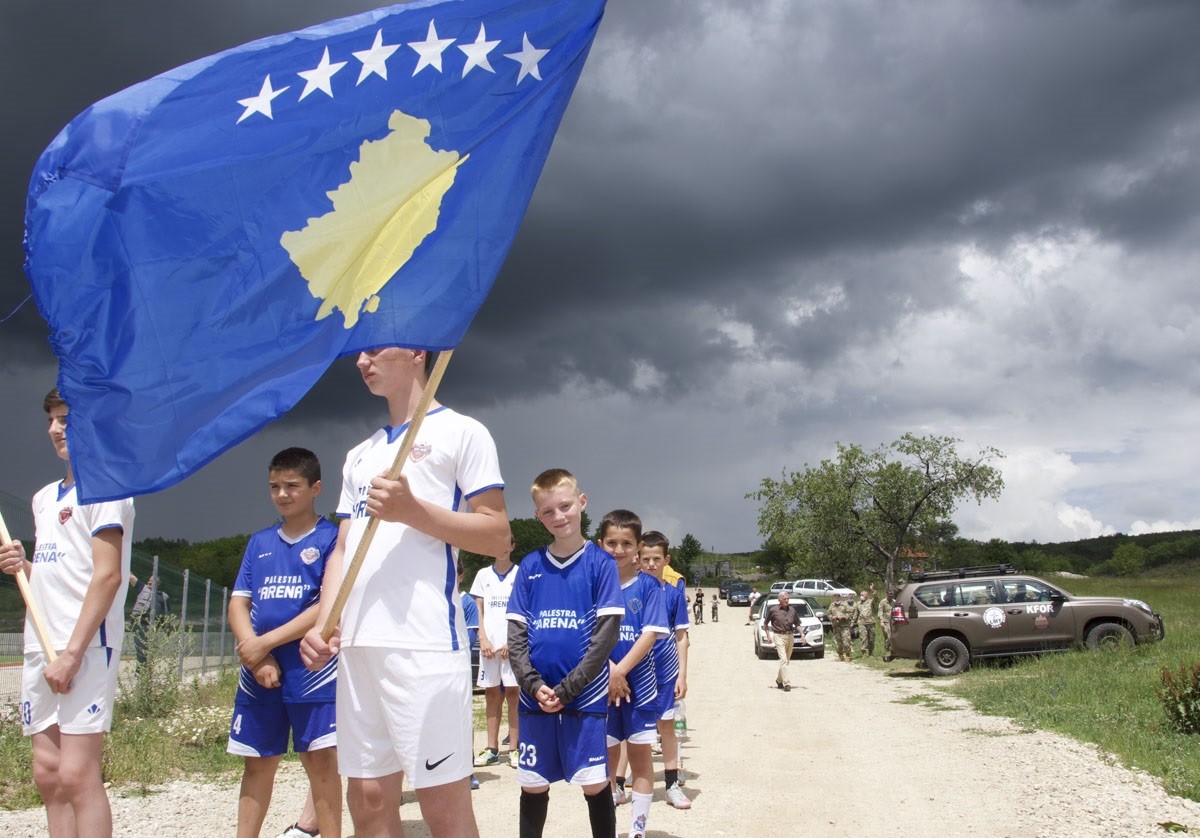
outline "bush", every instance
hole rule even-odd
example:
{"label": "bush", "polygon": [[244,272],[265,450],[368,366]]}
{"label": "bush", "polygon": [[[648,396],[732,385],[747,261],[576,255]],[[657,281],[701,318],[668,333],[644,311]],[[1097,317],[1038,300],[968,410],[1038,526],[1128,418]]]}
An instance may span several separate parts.
{"label": "bush", "polygon": [[1173,726],[1178,732],[1188,734],[1200,733],[1200,664],[1181,665],[1178,674],[1163,668],[1161,675],[1161,686],[1156,688],[1156,692]]}
{"label": "bush", "polygon": [[126,679],[122,686],[117,708],[119,714],[138,718],[161,717],[169,715],[180,703],[182,683],[179,674],[179,661],[190,652],[191,638],[187,633],[179,630],[179,619],[173,615],[159,617],[151,623],[132,629],[144,632],[145,662],[136,666],[132,679]]}

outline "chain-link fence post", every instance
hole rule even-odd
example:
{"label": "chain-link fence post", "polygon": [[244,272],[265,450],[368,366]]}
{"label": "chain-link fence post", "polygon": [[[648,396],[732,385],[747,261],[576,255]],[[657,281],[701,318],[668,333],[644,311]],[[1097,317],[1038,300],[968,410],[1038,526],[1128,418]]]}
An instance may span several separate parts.
{"label": "chain-link fence post", "polygon": [[182,592],[181,601],[182,599],[180,623],[180,630],[183,634],[183,638],[184,642],[180,644],[180,654],[178,668],[178,677],[182,682],[184,670],[185,657],[189,643],[186,642],[188,629],[187,622],[187,607],[190,569],[185,568],[183,571]]}
{"label": "chain-link fence post", "polygon": [[206,578],[205,583],[204,612],[204,619],[201,639],[202,643],[200,670],[202,676],[206,675],[207,669],[208,638],[209,632],[211,580]]}
{"label": "chain-link fence post", "polygon": [[221,614],[220,643],[220,653],[218,669],[223,671],[225,662],[226,640],[227,616],[228,612],[227,607],[228,588],[223,586],[222,591]]}

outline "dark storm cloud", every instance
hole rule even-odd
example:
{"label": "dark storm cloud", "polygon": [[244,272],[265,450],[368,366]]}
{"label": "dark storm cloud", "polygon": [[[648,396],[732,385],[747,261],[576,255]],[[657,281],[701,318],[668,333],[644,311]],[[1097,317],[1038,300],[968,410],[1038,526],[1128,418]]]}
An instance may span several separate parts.
{"label": "dark storm cloud", "polygon": [[[1200,7],[1184,3],[1109,7],[1105,15],[1089,4],[909,4],[905,6],[774,4],[762,31],[721,53],[723,3],[660,3],[630,12],[614,6],[593,54],[594,70],[612,53],[634,63],[638,96],[621,99],[602,71],[586,74],[499,286],[476,324],[486,339],[518,329],[524,346],[553,347],[551,368],[620,385],[628,364],[613,362],[612,347],[637,347],[648,321],[667,333],[692,332],[692,353],[671,353],[668,339],[648,351],[676,386],[694,386],[722,353],[689,318],[700,301],[761,328],[762,349],[819,365],[867,333],[883,331],[912,308],[954,304],[955,271],[925,271],[928,262],[870,264],[896,247],[960,241],[1003,242],[1017,232],[1064,224],[1095,224],[1116,238],[1166,237],[1195,217],[1195,160],[1167,161],[1161,138],[1196,128],[1197,61],[1190,34],[1200,22]],[[846,304],[798,329],[779,316],[781,300],[832,284],[844,287]],[[1090,183],[1112,166],[1146,178],[1120,194],[1097,194]],[[521,391],[534,386],[516,363],[505,383]],[[805,33],[816,30],[830,48],[805,55]],[[633,301],[624,317],[605,317],[609,301]],[[756,5],[738,7],[753,30]],[[555,389],[562,378],[550,375],[543,388]]]}
{"label": "dark storm cloud", "polygon": [[[1191,35],[1200,23],[1200,9],[1185,2],[1099,8],[1090,4],[749,4],[662,2],[611,5],[586,72],[511,256],[463,351],[479,339],[493,392],[553,391],[568,374],[620,385],[629,378],[629,355],[653,359],[673,390],[696,385],[698,372],[735,355],[718,334],[697,322],[699,302],[761,328],[762,350],[820,365],[864,333],[884,329],[911,306],[954,301],[953,273],[926,274],[895,263],[886,277],[859,257],[864,277],[829,255],[882,253],[903,243],[966,238],[1003,240],[1017,229],[1036,229],[1048,219],[1098,223],[1115,235],[1163,234],[1194,213],[1194,160],[1181,172],[1150,172],[1149,181],[1128,193],[1088,199],[1083,180],[1111,160],[1154,155],[1158,140],[1185,119],[1194,123],[1199,74]],[[44,3],[6,8],[4,63],[27,65],[30,39],[43,54],[69,55],[70,61],[43,61],[25,93],[30,118],[0,140],[6,160],[31,160],[66,119],[95,99],[182,62],[258,37],[326,19],[330,3],[177,5],[146,1],[132,6],[95,3],[66,15]],[[780,300],[832,284],[845,286],[845,305],[796,329],[781,314]],[[455,363],[466,382],[484,384],[485,370],[464,359]],[[624,63],[633,93],[602,72],[608,61]],[[3,228],[19,230],[18,200],[3,202]],[[20,167],[5,168],[4,195],[20,195]],[[550,358],[540,382],[527,375],[530,356]],[[989,213],[963,220],[972,203],[991,200]],[[628,314],[605,317],[603,310],[623,301]],[[339,14],[370,8],[371,4],[337,4]],[[691,336],[691,352],[675,349]]]}
{"label": "dark storm cloud", "polygon": [[[918,426],[1049,427],[1026,459],[1036,463],[1065,438],[1090,394],[1111,394],[1124,410],[1189,386],[1199,286],[1194,280],[1200,141],[1200,4],[1193,2],[787,2],[708,0],[613,1],[508,261],[454,360],[441,395],[459,408],[493,414],[506,470],[521,475],[564,453],[519,428],[525,402],[543,410],[559,395],[613,404],[615,415],[652,435],[627,441],[579,420],[578,434],[635,450],[656,468],[700,487],[705,466],[688,451],[715,452],[710,466],[732,476],[730,491],[738,500],[757,475],[831,455],[835,438],[872,446]],[[35,158],[61,127],[89,103],[164,70],[230,46],[375,6],[325,0],[203,3],[7,0],[0,7],[0,74],[14,80],[0,155],[0,317],[27,294],[20,243],[25,189]],[[365,392],[350,358],[338,362],[291,414],[230,456],[258,464],[277,447],[313,437],[327,462],[380,420],[380,404]],[[30,305],[0,329],[0,375],[33,404],[53,368],[44,325]],[[729,521],[735,548],[750,547],[753,529],[723,499],[680,491],[676,515]],[[1092,261],[1067,276],[1047,275],[1020,245],[1035,239]],[[1189,497],[1192,489],[1172,489],[1126,502],[1147,520],[1190,514],[1166,509],[1165,496]],[[1050,481],[1070,503],[1102,506],[1109,495],[1106,472],[1090,490]],[[1100,401],[1091,423],[1123,434],[1112,404]],[[218,478],[200,476],[170,498],[201,498]],[[146,520],[170,520],[169,497],[144,504]],[[975,250],[995,263],[966,276],[961,254]],[[223,482],[238,481],[239,470],[225,457],[210,469]],[[1049,503],[1012,516],[1063,518]],[[41,434],[41,412],[35,406],[21,418]],[[731,387],[713,410],[715,381]],[[595,453],[597,474],[611,452]]]}

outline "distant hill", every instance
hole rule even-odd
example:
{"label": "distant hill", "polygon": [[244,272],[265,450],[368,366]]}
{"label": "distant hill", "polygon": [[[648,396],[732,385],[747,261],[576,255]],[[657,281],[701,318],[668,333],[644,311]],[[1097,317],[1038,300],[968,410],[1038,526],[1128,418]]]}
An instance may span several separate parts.
{"label": "distant hill", "polygon": [[1118,534],[1058,543],[1008,542],[998,539],[984,543],[959,538],[946,545],[942,566],[950,567],[1009,562],[1029,572],[1044,572],[1062,570],[1090,575],[1134,575],[1156,569],[1200,563],[1200,529],[1130,536]]}

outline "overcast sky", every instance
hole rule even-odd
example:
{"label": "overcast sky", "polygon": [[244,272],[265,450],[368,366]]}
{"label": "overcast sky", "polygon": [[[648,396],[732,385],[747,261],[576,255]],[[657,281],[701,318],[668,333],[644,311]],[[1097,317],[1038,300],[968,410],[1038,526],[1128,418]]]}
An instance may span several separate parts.
{"label": "overcast sky", "polygon": [[[909,431],[957,436],[964,454],[991,445],[1005,452],[1003,499],[960,508],[954,519],[970,538],[1057,541],[1113,533],[1200,527],[1200,473],[1197,468],[1200,208],[1200,2],[810,1],[613,0],[508,262],[448,370],[440,400],[485,422],[497,440],[511,514],[531,516],[527,486],[541,469],[560,465],[578,473],[595,517],[616,506],[629,507],[677,541],[687,531],[718,551],[757,548],[756,504],[743,498],[762,479],[831,457],[838,442],[874,447]],[[91,102],[177,65],[247,41],[375,7],[380,3],[295,0],[176,2],[168,0],[6,0],[0,7],[0,76],[10,81],[0,147],[0,318],[28,295],[21,244],[25,194],[33,162],[62,126]],[[252,531],[271,521],[264,466],[276,449],[295,444],[314,448],[326,468],[321,512],[333,510],[345,451],[387,420],[383,404],[366,394],[352,364],[342,360],[293,412],[175,488],[138,500],[137,536],[207,538]],[[56,376],[45,325],[31,301],[0,327],[0,489],[25,498],[62,473],[44,433],[41,398]]]}

